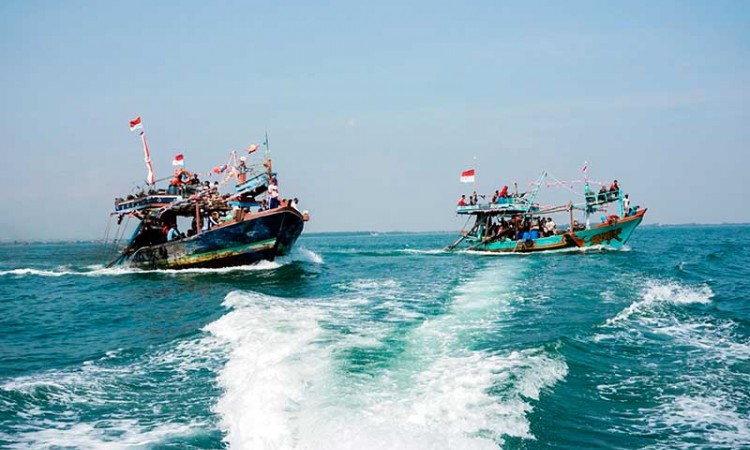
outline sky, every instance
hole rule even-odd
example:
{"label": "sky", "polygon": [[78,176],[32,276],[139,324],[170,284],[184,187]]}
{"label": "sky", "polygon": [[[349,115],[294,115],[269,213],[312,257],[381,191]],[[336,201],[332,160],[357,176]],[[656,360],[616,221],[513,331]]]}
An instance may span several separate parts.
{"label": "sky", "polygon": [[[459,230],[465,221],[455,216],[455,202],[473,186],[459,183],[460,172],[476,166],[478,191],[489,192],[517,182],[522,189],[546,170],[553,180],[580,180],[583,162],[588,161],[590,179],[608,182],[615,178],[636,204],[650,208],[644,224],[750,222],[750,188],[746,178],[750,160],[750,1],[511,2],[501,1],[430,2],[424,1],[112,2],[0,1],[0,160],[5,186],[0,217],[0,240],[100,239],[104,234],[114,198],[125,195],[146,178],[138,134],[129,132],[128,120],[142,116],[157,178],[170,175],[173,155],[184,153],[187,169],[204,172],[225,161],[229,152],[262,142],[267,131],[283,197],[296,197],[311,216],[305,231],[412,231]],[[541,194],[551,202],[575,199],[567,188],[551,187]]]}

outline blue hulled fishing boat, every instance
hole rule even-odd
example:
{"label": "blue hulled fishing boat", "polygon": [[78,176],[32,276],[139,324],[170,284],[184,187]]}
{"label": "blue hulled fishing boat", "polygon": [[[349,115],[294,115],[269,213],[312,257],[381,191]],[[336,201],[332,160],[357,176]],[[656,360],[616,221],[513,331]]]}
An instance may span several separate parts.
{"label": "blue hulled fishing boat", "polygon": [[[647,209],[636,206],[631,207],[629,197],[623,194],[616,181],[607,189],[603,187],[598,193],[591,190],[589,181],[584,181],[583,202],[577,203],[569,202],[563,205],[545,206],[536,202],[537,195],[547,176],[545,171],[529,191],[508,193],[507,186],[501,191],[495,191],[488,203],[479,202],[480,196],[473,194],[467,202],[464,195],[457,206],[457,214],[468,217],[467,223],[473,220],[471,228],[462,231],[461,235],[448,249],[462,248],[468,251],[507,253],[525,253],[571,249],[582,249],[596,247],[616,249],[623,247],[642,220]],[[563,214],[569,219],[569,226],[558,228],[552,216]],[[591,218],[599,216],[601,221],[592,225]],[[583,214],[581,222],[575,218],[576,214]]]}
{"label": "blue hulled fishing boat", "polygon": [[118,257],[109,266],[121,265],[145,269],[217,268],[251,264],[263,260],[273,261],[276,257],[287,254],[292,248],[302,231],[307,217],[291,206],[285,205],[270,210],[248,213],[241,217],[233,217],[228,221],[206,230],[199,231],[192,235],[168,241],[164,236],[163,229],[164,214],[175,210],[169,207],[163,211],[155,210],[139,210],[141,220],[128,244]]}
{"label": "blue hulled fishing boat", "polygon": [[[118,231],[113,236],[113,243],[118,244],[131,219],[138,221],[130,238],[114,260],[107,266],[126,266],[145,269],[219,268],[251,264],[263,260],[271,261],[291,250],[309,218],[308,213],[297,210],[297,200],[280,198],[268,147],[268,139],[264,143],[266,149],[265,158],[257,164],[250,164],[245,156],[238,158],[236,152],[232,152],[228,162],[213,169],[213,173],[224,176],[221,183],[200,182],[198,174],[190,174],[182,168],[183,156],[178,154],[172,164],[179,166],[172,177],[154,181],[149,152],[143,131],[141,132],[148,173],[147,185],[134,195],[116,199],[112,216],[117,218]],[[234,193],[222,195],[221,186],[231,181],[234,185]],[[131,122],[131,129],[142,129],[139,118]],[[168,186],[159,189],[157,181],[170,180]],[[248,148],[248,154],[254,153],[260,146],[254,144]],[[180,232],[180,228],[187,229],[187,233]]]}

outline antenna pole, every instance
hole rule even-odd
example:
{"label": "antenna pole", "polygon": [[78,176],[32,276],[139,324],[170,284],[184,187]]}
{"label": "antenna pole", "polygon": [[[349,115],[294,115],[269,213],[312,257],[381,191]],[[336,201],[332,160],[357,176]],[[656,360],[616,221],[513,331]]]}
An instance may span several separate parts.
{"label": "antenna pole", "polygon": [[475,172],[473,187],[473,191],[476,192],[477,183],[476,179],[477,163],[477,158],[475,155],[473,158],[473,164]]}

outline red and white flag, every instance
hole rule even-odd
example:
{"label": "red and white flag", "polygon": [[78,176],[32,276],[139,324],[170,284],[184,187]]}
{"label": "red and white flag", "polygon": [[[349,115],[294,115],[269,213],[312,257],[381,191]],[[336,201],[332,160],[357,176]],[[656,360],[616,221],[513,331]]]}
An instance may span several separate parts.
{"label": "red and white flag", "polygon": [[469,170],[464,171],[461,173],[460,182],[463,183],[471,183],[475,182],[475,172],[474,168]]}
{"label": "red and white flag", "polygon": [[133,120],[132,119],[129,123],[131,132],[132,131],[134,131],[138,129],[142,129],[143,127],[141,121],[141,117],[139,116]]}
{"label": "red and white flag", "polygon": [[184,166],[184,159],[183,154],[179,154],[175,156],[172,163],[173,166]]}
{"label": "red and white flag", "polygon": [[247,150],[249,155],[250,154],[251,154],[258,150],[259,146],[258,144],[253,144],[249,146]]}

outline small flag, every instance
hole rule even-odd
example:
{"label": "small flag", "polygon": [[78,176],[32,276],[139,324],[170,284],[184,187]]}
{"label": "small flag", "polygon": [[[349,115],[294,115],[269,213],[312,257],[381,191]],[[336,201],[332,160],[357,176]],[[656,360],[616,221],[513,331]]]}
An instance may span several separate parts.
{"label": "small flag", "polygon": [[173,166],[184,166],[184,159],[183,154],[179,154],[175,156],[172,163]]}
{"label": "small flag", "polygon": [[247,150],[248,154],[252,154],[253,152],[257,151],[260,146],[257,144],[253,144],[249,146]]}
{"label": "small flag", "polygon": [[463,183],[471,183],[475,182],[475,172],[474,168],[469,170],[461,172],[460,182]]}
{"label": "small flag", "polygon": [[584,167],[583,165],[582,171],[585,175],[586,174],[588,170],[588,163],[586,162],[584,162]]}
{"label": "small flag", "polygon": [[129,121],[130,131],[134,131],[138,129],[142,129],[141,117],[139,116],[133,120]]}
{"label": "small flag", "polygon": [[216,166],[213,170],[214,173],[219,174],[220,174],[226,171],[228,167],[227,165],[219,165],[221,166]]}

